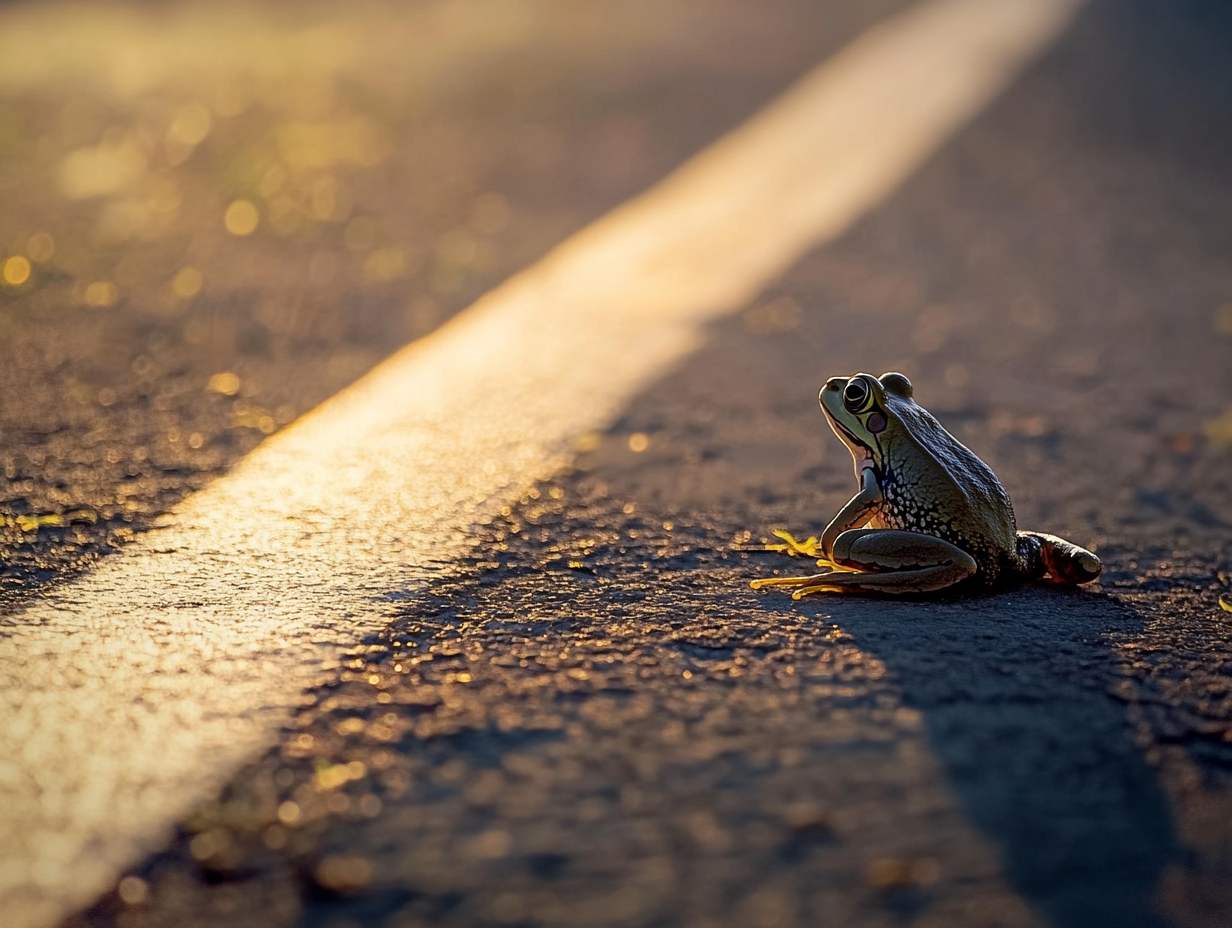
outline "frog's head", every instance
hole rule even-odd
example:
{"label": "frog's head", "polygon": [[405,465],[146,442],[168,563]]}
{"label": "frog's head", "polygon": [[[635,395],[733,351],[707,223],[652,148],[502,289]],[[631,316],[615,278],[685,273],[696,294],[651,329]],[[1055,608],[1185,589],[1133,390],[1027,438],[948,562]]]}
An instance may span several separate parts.
{"label": "frog's head", "polygon": [[820,405],[833,431],[848,448],[854,458],[857,474],[870,466],[877,473],[882,473],[885,441],[899,424],[898,406],[903,403],[913,404],[911,382],[901,373],[887,373],[878,378],[866,373],[859,373],[849,377],[831,377],[818,394]]}

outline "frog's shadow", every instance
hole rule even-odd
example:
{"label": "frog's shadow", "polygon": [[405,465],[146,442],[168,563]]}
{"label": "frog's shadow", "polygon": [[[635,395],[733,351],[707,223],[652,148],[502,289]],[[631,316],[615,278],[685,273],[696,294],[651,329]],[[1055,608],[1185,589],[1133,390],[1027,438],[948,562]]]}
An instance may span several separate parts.
{"label": "frog's shadow", "polygon": [[1171,819],[1154,774],[1133,742],[1123,707],[1108,694],[1117,667],[1107,637],[1113,631],[1131,632],[1142,623],[1132,611],[1104,595],[1039,586],[1000,595],[936,601],[893,602],[855,598],[815,600],[815,608],[853,636],[859,648],[881,659],[901,686],[906,704],[922,712],[930,743],[971,820],[1000,850],[1008,877],[1038,912],[1059,928],[1153,928],[1164,924],[1152,904],[1163,870],[1176,851]]}

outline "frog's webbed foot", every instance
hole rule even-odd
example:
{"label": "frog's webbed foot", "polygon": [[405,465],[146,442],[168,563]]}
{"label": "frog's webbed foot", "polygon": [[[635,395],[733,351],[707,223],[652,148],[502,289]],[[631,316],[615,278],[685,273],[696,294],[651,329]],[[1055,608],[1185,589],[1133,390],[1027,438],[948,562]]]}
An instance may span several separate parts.
{"label": "frog's webbed foot", "polygon": [[820,547],[820,543],[817,537],[811,536],[803,542],[796,539],[785,530],[777,529],[772,533],[784,543],[765,545],[761,550],[783,553],[793,556],[801,556],[819,559],[826,559]]}
{"label": "frog's webbed foot", "polygon": [[[819,538],[811,536],[802,542],[784,530],[776,529],[773,533],[782,543],[765,545],[761,550],[783,553],[793,556],[807,557],[815,560],[818,567],[823,569],[820,573],[806,576],[760,579],[751,582],[752,589],[758,589],[768,586],[797,587],[803,589],[834,573],[845,569],[826,556],[821,548]],[[797,592],[792,595],[797,598],[805,593]]]}
{"label": "frog's webbed foot", "polygon": [[792,588],[793,600],[817,593],[873,592],[896,594],[928,592],[945,588],[973,576],[979,568],[973,558],[956,546],[936,537],[912,532],[882,529],[859,529],[843,532],[835,542],[832,561],[819,563],[833,565],[830,569],[808,577],[776,578],[752,582],[755,590],[769,585]]}
{"label": "frog's webbed foot", "polygon": [[769,586],[795,587],[794,599],[807,594],[801,591],[809,589],[823,578],[844,569],[823,554],[818,537],[812,536],[803,541],[798,540],[785,530],[777,529],[772,532],[782,543],[765,545],[760,550],[769,551],[814,559],[821,572],[806,576],[769,578],[751,581],[751,586],[754,590]]}
{"label": "frog's webbed foot", "polygon": [[815,575],[793,577],[780,577],[760,579],[751,581],[751,587],[756,590],[765,587],[778,586],[776,587],[798,588],[793,594],[793,598],[799,598],[808,593],[799,591],[820,583],[830,576],[844,571],[836,567],[832,568],[828,567]]}

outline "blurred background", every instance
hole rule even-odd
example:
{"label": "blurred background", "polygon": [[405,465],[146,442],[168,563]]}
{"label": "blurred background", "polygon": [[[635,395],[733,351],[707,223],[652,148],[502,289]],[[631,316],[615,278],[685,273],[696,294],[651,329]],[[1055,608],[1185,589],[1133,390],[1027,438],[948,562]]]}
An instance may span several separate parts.
{"label": "blurred background", "polygon": [[752,5],[715,1],[434,0],[408,3],[10,3],[0,7],[0,445],[7,481],[0,490],[4,582],[12,586],[121,541],[271,434],[582,226],[645,187],[739,121],[860,28],[904,3],[816,4],[787,0]]}

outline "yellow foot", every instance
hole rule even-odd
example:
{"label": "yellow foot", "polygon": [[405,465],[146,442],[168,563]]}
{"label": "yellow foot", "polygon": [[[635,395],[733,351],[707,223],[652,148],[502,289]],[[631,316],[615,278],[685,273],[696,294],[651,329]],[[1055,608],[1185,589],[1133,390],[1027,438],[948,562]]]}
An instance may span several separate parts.
{"label": "yellow foot", "polygon": [[776,587],[797,588],[792,592],[793,598],[798,599],[813,592],[834,591],[839,589],[838,585],[828,581],[830,576],[837,574],[844,574],[852,571],[840,567],[825,569],[819,573],[807,576],[766,578],[751,581],[751,588],[756,589],[767,587]]}
{"label": "yellow foot", "polygon": [[825,573],[816,575],[799,577],[780,577],[759,579],[751,581],[751,588],[756,589],[767,587],[800,587],[819,582]]}
{"label": "yellow foot", "polygon": [[812,536],[802,542],[797,540],[785,530],[775,529],[772,534],[783,540],[783,544],[769,544],[764,546],[764,550],[789,554],[793,556],[801,556],[817,558],[824,557],[819,547],[819,539]]}
{"label": "yellow foot", "polygon": [[791,593],[791,599],[800,599],[812,593],[838,593],[842,589],[824,581],[831,573],[849,573],[851,568],[842,566],[824,555],[820,542],[811,535],[807,540],[799,541],[782,529],[775,529],[773,534],[783,540],[781,545],[764,545],[760,551],[774,551],[793,557],[812,557],[822,569],[808,577],[769,577],[763,580],[754,580],[749,585],[755,589],[766,587],[797,587]]}
{"label": "yellow foot", "polygon": [[792,592],[793,600],[815,593],[840,591],[841,588],[826,583],[826,578],[829,574],[850,572],[850,568],[845,568],[825,556],[820,547],[818,538],[810,536],[806,541],[799,541],[785,530],[774,530],[773,534],[782,540],[782,544],[771,544],[764,546],[763,550],[785,553],[791,556],[800,556],[814,558],[822,572],[808,576],[767,578],[752,581],[751,586],[754,590],[772,586],[794,588]]}
{"label": "yellow foot", "polygon": [[840,585],[821,583],[812,583],[802,587],[792,592],[792,600],[799,600],[809,595],[825,593],[842,593],[847,592],[847,588]]}
{"label": "yellow foot", "polygon": [[824,568],[828,571],[843,570],[841,566],[827,557],[821,549],[819,539],[813,536],[804,541],[799,541],[786,531],[777,528],[772,534],[783,540],[783,544],[770,544],[763,546],[761,550],[783,553],[793,556],[801,556],[814,558],[818,566]]}

